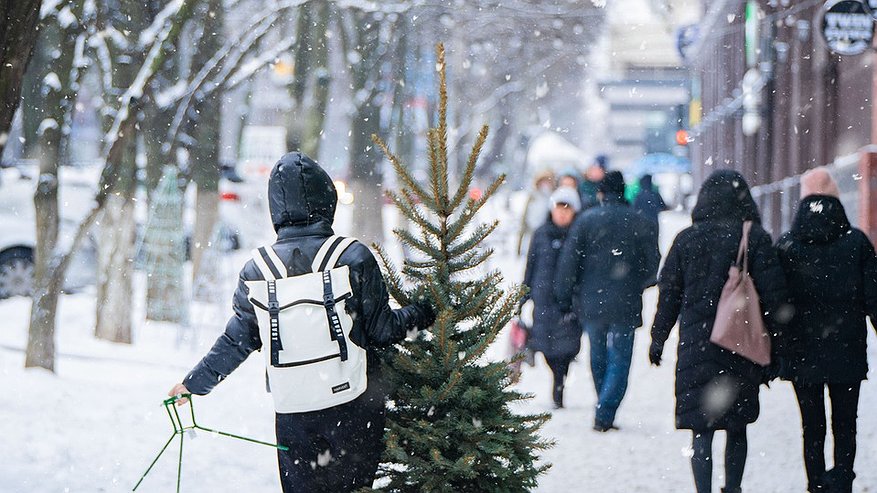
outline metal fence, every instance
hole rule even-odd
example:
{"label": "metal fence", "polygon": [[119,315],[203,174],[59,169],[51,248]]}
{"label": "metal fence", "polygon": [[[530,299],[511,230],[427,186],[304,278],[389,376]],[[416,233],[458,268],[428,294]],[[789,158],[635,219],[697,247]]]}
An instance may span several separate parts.
{"label": "metal fence", "polygon": [[[754,187],[751,190],[754,199],[758,205],[762,216],[762,226],[776,238],[791,227],[800,197],[800,175],[795,175],[776,182]],[[838,184],[840,199],[853,226],[859,227],[861,201],[860,196],[859,183],[862,178],[859,172],[860,154],[859,152],[840,157],[827,166],[831,174]]]}

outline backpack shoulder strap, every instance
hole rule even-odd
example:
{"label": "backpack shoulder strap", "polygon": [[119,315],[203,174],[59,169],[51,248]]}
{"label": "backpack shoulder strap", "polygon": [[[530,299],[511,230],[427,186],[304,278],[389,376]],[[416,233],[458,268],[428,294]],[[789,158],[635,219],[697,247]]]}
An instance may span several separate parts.
{"label": "backpack shoulder strap", "polygon": [[334,235],[327,238],[323,243],[315,255],[311,265],[311,272],[318,272],[321,270],[320,267],[327,256],[329,251],[334,243],[341,240],[341,236]]}
{"label": "backpack shoulder strap", "polygon": [[267,254],[269,259],[273,265],[277,271],[281,274],[277,278],[279,279],[289,277],[289,273],[288,268],[285,263],[281,260],[276,252],[272,246],[265,246],[264,248]]}
{"label": "backpack shoulder strap", "polygon": [[326,268],[334,268],[337,264],[341,256],[348,247],[353,244],[357,240],[347,237],[349,238],[343,238],[341,242],[340,241],[334,250],[325,262]]}
{"label": "backpack shoulder strap", "polygon": [[312,272],[319,272],[332,267],[340,254],[354,240],[337,235],[333,235],[326,239],[316,254],[312,263]]}
{"label": "backpack shoulder strap", "polygon": [[254,262],[261,272],[265,280],[272,280],[281,279],[287,277],[287,271],[286,267],[280,260],[276,253],[271,246],[264,246],[253,250],[252,254]]}

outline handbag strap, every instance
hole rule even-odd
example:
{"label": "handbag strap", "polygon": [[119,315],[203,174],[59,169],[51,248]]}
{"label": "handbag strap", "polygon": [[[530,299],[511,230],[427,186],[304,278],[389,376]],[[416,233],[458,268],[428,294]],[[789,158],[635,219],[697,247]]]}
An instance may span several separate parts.
{"label": "handbag strap", "polygon": [[752,221],[743,221],[742,232],[736,260],[736,265],[741,269],[744,274],[748,273],[748,245],[749,235],[752,225]]}

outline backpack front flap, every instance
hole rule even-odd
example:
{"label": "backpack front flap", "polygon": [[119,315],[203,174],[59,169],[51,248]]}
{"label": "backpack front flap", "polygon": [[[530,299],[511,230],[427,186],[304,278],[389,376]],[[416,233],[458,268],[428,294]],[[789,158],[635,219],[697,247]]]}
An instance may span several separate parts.
{"label": "backpack front flap", "polygon": [[[282,348],[279,352],[279,361],[272,366],[283,367],[339,355],[339,344],[333,340],[322,295],[323,291],[322,273],[309,273],[304,275],[275,280],[276,292],[279,314],[279,335]],[[250,292],[248,298],[255,307],[263,343],[271,340],[270,327],[268,281],[246,281]],[[343,323],[345,318],[350,318],[345,309],[345,302],[352,294],[349,278],[349,267],[341,266],[328,271],[332,281],[332,291],[338,315],[346,329],[344,336],[349,338],[349,332],[351,324]]]}

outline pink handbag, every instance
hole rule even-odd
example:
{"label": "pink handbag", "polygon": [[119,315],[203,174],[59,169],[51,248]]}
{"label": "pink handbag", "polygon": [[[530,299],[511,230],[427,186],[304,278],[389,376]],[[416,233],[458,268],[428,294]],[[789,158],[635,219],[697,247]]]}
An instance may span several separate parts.
{"label": "pink handbag", "polygon": [[728,279],[724,285],[718,304],[710,341],[715,344],[762,366],[769,366],[771,359],[771,340],[764,323],[758,295],[753,281],[748,272],[748,240],[752,222],[744,222],[736,263],[730,267]]}

